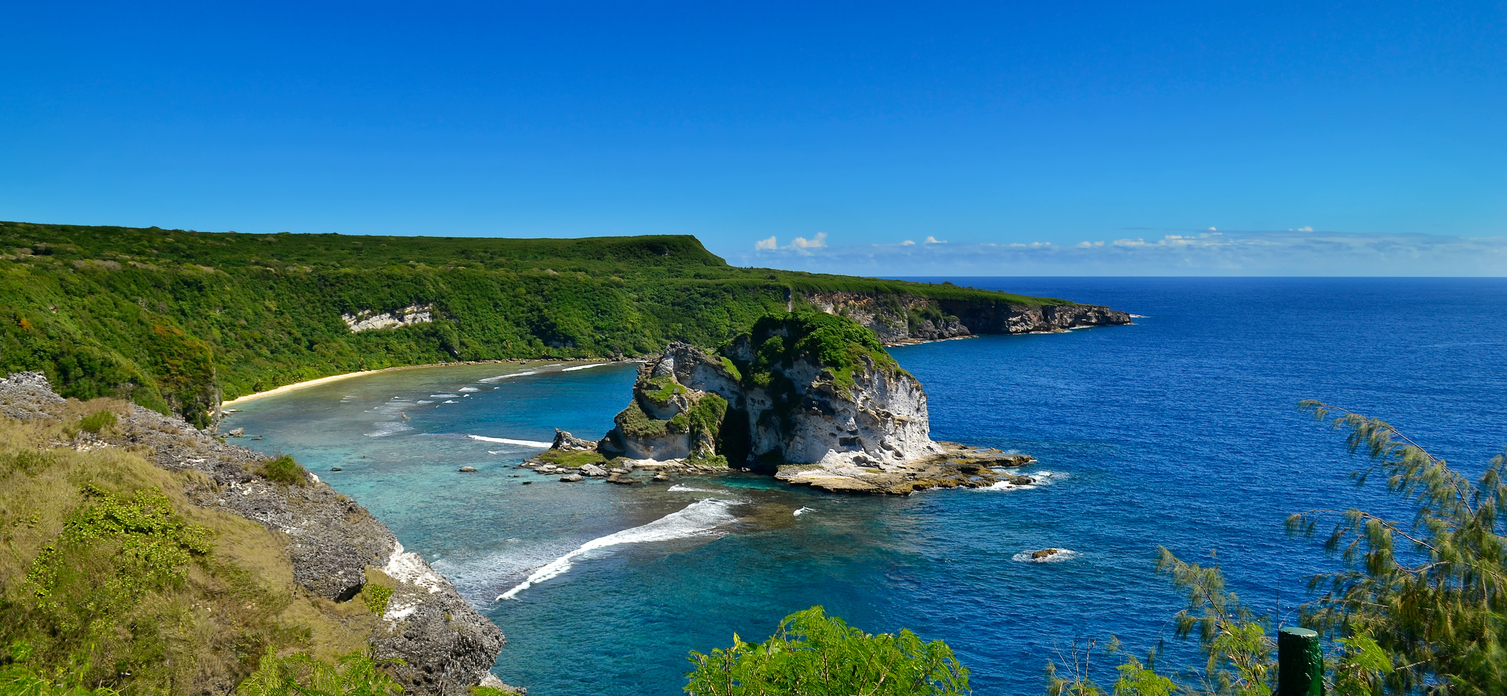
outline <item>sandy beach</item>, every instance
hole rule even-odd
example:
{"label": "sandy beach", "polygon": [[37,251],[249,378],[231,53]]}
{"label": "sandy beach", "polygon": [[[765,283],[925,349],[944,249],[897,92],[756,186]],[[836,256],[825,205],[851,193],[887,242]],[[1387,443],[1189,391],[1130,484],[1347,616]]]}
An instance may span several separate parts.
{"label": "sandy beach", "polygon": [[593,360],[581,361],[528,361],[524,363],[502,360],[487,361],[453,362],[391,367],[377,370],[360,371],[323,377],[282,386],[269,390],[246,395],[221,403],[220,408],[223,409],[254,400],[323,384],[360,376],[394,371],[466,365],[495,364],[505,364],[514,365],[520,368],[561,366],[577,364],[576,368],[606,364],[611,361]]}

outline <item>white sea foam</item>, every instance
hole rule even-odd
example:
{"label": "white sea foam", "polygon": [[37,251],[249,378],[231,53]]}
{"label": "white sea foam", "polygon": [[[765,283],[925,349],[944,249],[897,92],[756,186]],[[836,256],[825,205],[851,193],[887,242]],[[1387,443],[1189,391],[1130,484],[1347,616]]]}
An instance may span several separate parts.
{"label": "white sea foam", "polygon": [[583,370],[599,367],[606,365],[608,363],[596,363],[570,367],[565,368],[560,371],[564,372]]}
{"label": "white sea foam", "polygon": [[435,401],[433,400],[426,400],[422,399],[415,402],[418,404],[422,405],[435,403]]}
{"label": "white sea foam", "polygon": [[1035,481],[1030,484],[1019,485],[1006,481],[1000,481],[986,487],[971,489],[977,491],[1000,491],[1023,490],[1032,490],[1045,485],[1049,485],[1058,480],[1067,478],[1067,473],[1041,470],[1023,474],[1030,477]]}
{"label": "white sea foam", "polygon": [[460,395],[456,393],[443,393],[439,394],[431,394],[429,398],[436,399],[442,399],[459,398]]}
{"label": "white sea foam", "polygon": [[1034,551],[1030,550],[1019,553],[1012,556],[1012,560],[1019,562],[1050,563],[1054,563],[1066,561],[1079,555],[1077,552],[1069,549],[1058,549],[1057,553],[1041,558],[1033,558],[1032,555]]}
{"label": "white sea foam", "polygon": [[680,484],[676,484],[666,489],[671,492],[716,492],[711,489],[698,488]]}
{"label": "white sea foam", "polygon": [[619,545],[663,541],[715,533],[715,528],[736,519],[728,509],[735,503],[723,500],[707,499],[696,502],[681,510],[644,525],[595,539],[537,569],[523,582],[499,596],[497,600],[516,598],[517,594],[533,585],[562,575],[570,570],[574,560],[592,551]]}
{"label": "white sea foam", "polygon": [[493,383],[510,378],[538,374],[538,371],[521,371],[523,372],[512,373],[485,378],[478,380],[479,383]]}
{"label": "white sea foam", "polygon": [[372,423],[374,430],[363,434],[366,436],[371,437],[383,437],[392,435],[399,432],[411,430],[411,427],[402,421],[384,421],[380,422]]}
{"label": "white sea foam", "polygon": [[471,393],[478,392],[481,390],[479,388],[468,386],[464,386],[455,391],[462,393]]}
{"label": "white sea foam", "polygon": [[458,403],[458,402],[452,399],[448,399],[444,401],[441,403],[447,404],[451,404]]}
{"label": "white sea foam", "polygon": [[804,506],[792,512],[794,516],[800,516],[803,514],[810,512],[819,512],[818,510]]}
{"label": "white sea foam", "polygon": [[516,439],[491,437],[476,435],[468,435],[469,438],[480,441],[514,445],[524,447],[548,449],[554,445],[550,442],[535,441]]}

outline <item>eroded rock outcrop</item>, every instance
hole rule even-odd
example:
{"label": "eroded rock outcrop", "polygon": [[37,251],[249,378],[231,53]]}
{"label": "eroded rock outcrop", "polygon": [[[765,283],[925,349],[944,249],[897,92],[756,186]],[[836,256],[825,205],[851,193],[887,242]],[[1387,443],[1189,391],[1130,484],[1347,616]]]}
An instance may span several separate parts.
{"label": "eroded rock outcrop", "polygon": [[[392,532],[355,501],[333,490],[312,474],[301,472],[302,481],[291,484],[272,482],[261,473],[269,456],[227,443],[179,419],[131,404],[107,435],[91,436],[90,446],[127,447],[162,469],[198,472],[184,492],[192,503],[244,517],[280,534],[293,570],[293,581],[306,592],[336,602],[352,601],[372,576],[387,576],[394,590],[382,619],[369,639],[376,657],[385,660],[400,659],[405,663],[394,667],[395,675],[409,693],[462,695],[486,679],[505,641],[499,629],[461,597],[452,585],[415,554],[405,551]],[[66,402],[52,391],[42,373],[16,373],[0,380],[0,414],[20,421],[55,416]]]}
{"label": "eroded rock outcrop", "polygon": [[777,473],[782,480],[834,490],[904,493],[920,488],[954,485],[990,485],[1014,475],[1003,470],[1029,462],[1030,457],[944,445],[930,440],[927,398],[921,384],[886,353],[874,334],[851,319],[814,312],[767,316],[715,354],[685,343],[671,343],[661,356],[641,366],[632,401],[616,418],[616,426],[597,446],[602,455],[645,460],[679,459]]}

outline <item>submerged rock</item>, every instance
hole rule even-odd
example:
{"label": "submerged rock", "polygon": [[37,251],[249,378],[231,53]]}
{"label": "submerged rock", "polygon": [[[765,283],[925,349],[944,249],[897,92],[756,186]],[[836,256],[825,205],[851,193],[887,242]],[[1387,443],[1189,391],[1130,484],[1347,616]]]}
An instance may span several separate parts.
{"label": "submerged rock", "polygon": [[466,473],[477,472],[477,468],[470,466],[463,466],[457,471]]}

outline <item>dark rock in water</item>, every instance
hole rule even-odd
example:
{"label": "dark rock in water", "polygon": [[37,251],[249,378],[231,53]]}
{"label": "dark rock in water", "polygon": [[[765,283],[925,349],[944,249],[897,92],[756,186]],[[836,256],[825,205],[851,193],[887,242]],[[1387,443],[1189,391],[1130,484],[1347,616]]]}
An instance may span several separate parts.
{"label": "dark rock in water", "polygon": [[342,471],[342,468],[338,467],[331,467],[330,471],[334,472],[338,472]]}
{"label": "dark rock in water", "polygon": [[468,466],[463,466],[457,471],[464,472],[468,473],[477,471],[476,467]]}
{"label": "dark rock in water", "polygon": [[1043,559],[1055,555],[1061,551],[1055,548],[1046,548],[1031,553],[1031,559]]}
{"label": "dark rock in water", "polygon": [[534,482],[532,481],[524,481],[523,480],[522,485],[530,485]]}
{"label": "dark rock in water", "polygon": [[577,482],[581,481],[585,479],[585,477],[579,474],[572,474],[561,477],[559,480],[562,482]]}
{"label": "dark rock in water", "polygon": [[615,476],[607,479],[608,482],[623,485],[635,485],[640,483],[637,479],[624,476]]}
{"label": "dark rock in water", "polygon": [[244,428],[239,427],[229,431],[229,437],[240,438],[244,436]]}
{"label": "dark rock in water", "polygon": [[652,480],[659,481],[667,481],[671,478],[663,471],[656,473]]}

